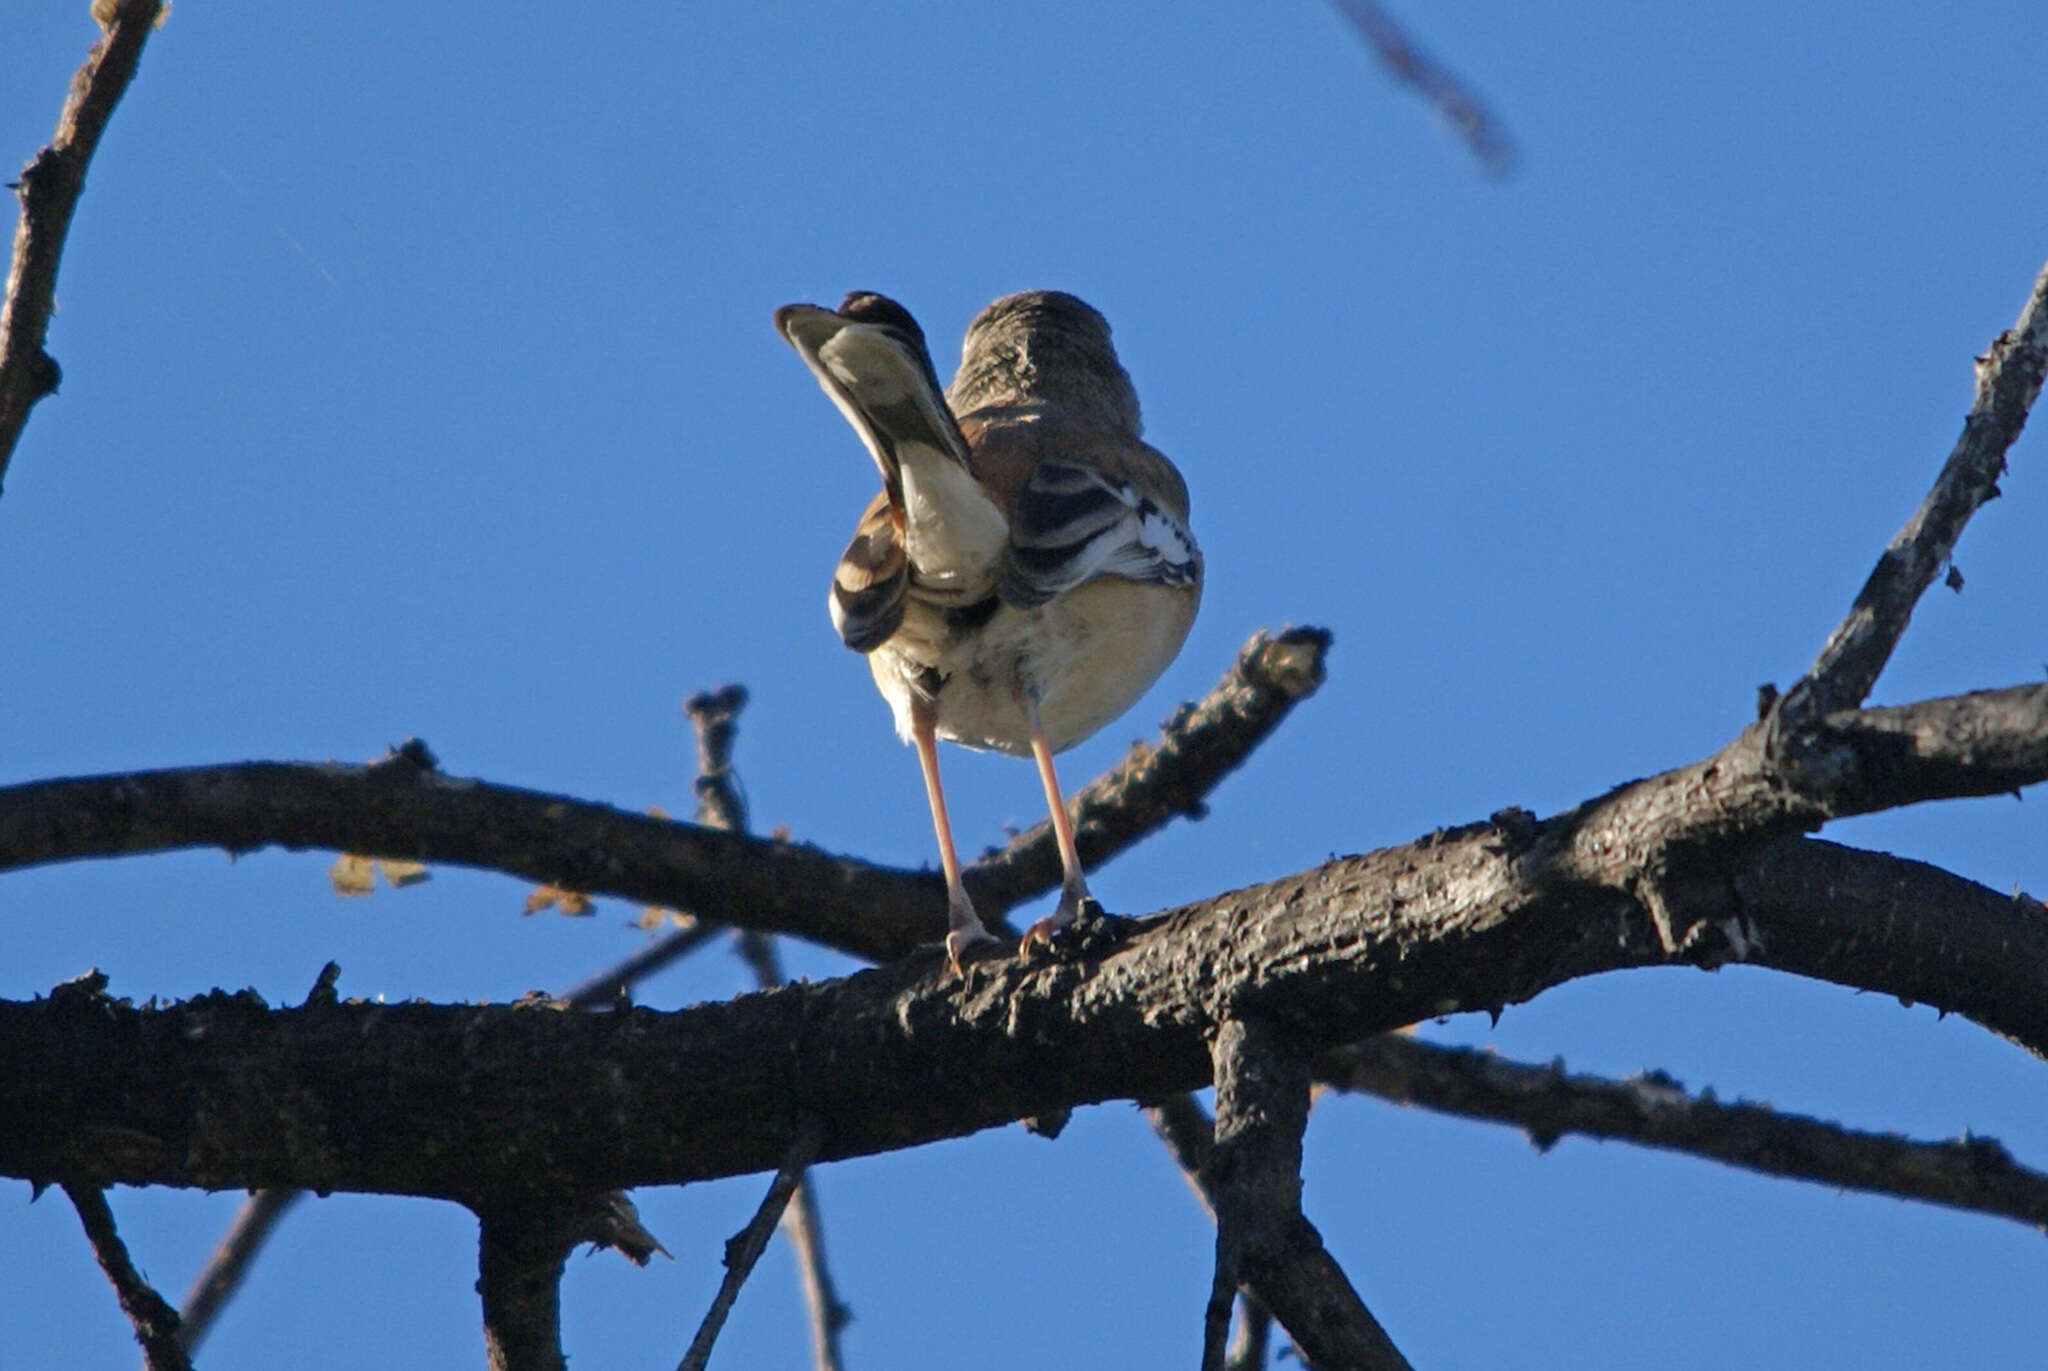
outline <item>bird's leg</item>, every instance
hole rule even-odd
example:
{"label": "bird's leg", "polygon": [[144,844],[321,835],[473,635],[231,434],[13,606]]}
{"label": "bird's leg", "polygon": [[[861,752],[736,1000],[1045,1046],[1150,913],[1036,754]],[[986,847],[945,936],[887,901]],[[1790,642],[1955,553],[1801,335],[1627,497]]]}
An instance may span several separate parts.
{"label": "bird's leg", "polygon": [[912,705],[912,733],[930,805],[947,889],[949,929],[945,942],[948,957],[956,972],[977,946],[998,944],[983,926],[965,890],[939,776],[934,720],[929,709]]}
{"label": "bird's leg", "polygon": [[1045,735],[1035,703],[1027,699],[1025,707],[1030,725],[1032,749],[1044,791],[1062,863],[1062,891],[1059,904],[1051,915],[1034,923],[1026,932],[1020,944],[1020,955],[1027,954],[1034,942],[1049,943],[1056,933],[1073,922],[1083,901],[1092,898],[1086,884],[1072,823],[1065,806],[1053,762],[1052,752]]}

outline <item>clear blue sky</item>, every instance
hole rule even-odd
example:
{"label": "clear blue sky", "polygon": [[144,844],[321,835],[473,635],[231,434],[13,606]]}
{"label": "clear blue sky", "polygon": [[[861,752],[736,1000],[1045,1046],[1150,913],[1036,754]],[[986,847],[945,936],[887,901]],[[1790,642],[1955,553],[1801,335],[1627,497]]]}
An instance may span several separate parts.
{"label": "clear blue sky", "polygon": [[[34,415],[0,498],[0,780],[255,758],[364,760],[416,733],[458,774],[687,813],[692,752],[678,699],[735,678],[753,690],[737,754],[758,826],[891,864],[933,859],[914,762],[823,610],[829,569],[875,479],[867,458],[768,320],[777,304],[880,288],[921,315],[947,368],[965,320],[997,293],[1057,285],[1107,313],[1161,446],[1187,473],[1211,584],[1187,649],[1136,711],[1063,760],[1071,789],[1215,679],[1254,628],[1307,621],[1336,631],[1331,684],[1188,823],[1107,868],[1095,887],[1112,909],[1142,913],[1520,804],[1542,813],[1713,749],[1751,715],[1756,684],[1795,678],[1939,467],[1970,397],[1970,358],[2013,318],[2048,248],[2048,46],[2038,4],[1403,5],[1416,37],[1486,93],[1523,150],[1519,175],[1494,184],[1323,6],[424,6],[180,4],[152,45],[89,178],[50,336],[66,382]],[[2027,1366],[2048,1342],[2048,1242],[2012,1224],[1730,1172],[1702,1162],[1571,1140],[1540,1157],[1514,1132],[1331,1097],[1307,1138],[1309,1212],[1418,1367]],[[818,1180],[856,1368],[1193,1365],[1209,1271],[1208,1225],[1132,1106],[1085,1110],[1056,1144],[1015,1130],[827,1169]],[[95,965],[134,998],[246,986],[294,1002],[333,957],[346,994],[466,1000],[567,986],[639,945],[627,908],[521,919],[518,883],[464,871],[350,903],[328,893],[323,855],[200,853],[17,873],[0,882],[0,996],[25,997]],[[2048,1073],[1972,1024],[1780,975],[1733,969],[1610,976],[1426,1034],[1613,1075],[1649,1068],[1796,1111],[1937,1138],[1974,1130],[2048,1166]],[[294,1215],[201,1358],[209,1368],[479,1365],[472,1222],[454,1207],[337,1196]],[[2036,678],[2048,656],[2048,457],[2036,432],[1959,550],[1966,592],[1931,591],[1877,697],[1892,702]],[[671,1366],[682,1352],[760,1180],[638,1195],[676,1263],[574,1258],[565,1289],[567,1350],[579,1367]],[[0,1182],[0,1367],[131,1365],[129,1336],[64,1200]],[[1938,862],[1995,887],[2048,888],[2040,797],[1943,806],[1840,826],[1832,836]],[[45,140],[92,28],[80,1],[18,8],[0,28],[0,158],[18,166]],[[147,1274],[181,1294],[238,1197],[120,1191],[114,1208]],[[807,1356],[792,1268],[777,1248],[740,1300],[719,1364],[789,1367]],[[1040,816],[1027,765],[951,751],[955,823],[973,850]],[[734,993],[745,970],[717,949],[646,987],[661,1006]],[[842,961],[791,948],[794,970],[830,976]]]}

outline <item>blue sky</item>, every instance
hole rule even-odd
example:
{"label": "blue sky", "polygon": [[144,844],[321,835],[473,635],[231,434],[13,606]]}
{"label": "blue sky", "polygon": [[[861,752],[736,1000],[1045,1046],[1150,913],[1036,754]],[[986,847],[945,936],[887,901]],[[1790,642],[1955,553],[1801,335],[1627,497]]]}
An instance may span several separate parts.
{"label": "blue sky", "polygon": [[[1211,582],[1188,646],[1151,696],[1061,763],[1073,789],[1215,679],[1254,628],[1316,622],[1336,632],[1331,681],[1212,803],[1095,879],[1111,909],[1142,913],[1521,804],[1540,813],[1712,750],[1751,715],[1755,685],[1797,677],[1947,453],[1970,397],[1970,358],[2013,318],[2048,248],[2048,88],[2036,5],[1404,5],[1414,35],[1487,96],[1523,152],[1518,175],[1493,183],[1325,6],[405,6],[180,5],[151,46],[89,177],[50,335],[65,387],[36,410],[0,498],[0,780],[257,758],[363,760],[418,734],[454,773],[686,813],[693,758],[679,698],[730,679],[751,688],[737,755],[757,826],[897,865],[934,860],[914,760],[823,611],[829,569],[875,479],[854,437],[768,322],[776,305],[880,288],[919,313],[947,370],[966,319],[992,296],[1036,285],[1074,290],[1109,316],[1158,445],[1187,473]],[[1513,1132],[1330,1097],[1306,1143],[1309,1213],[1417,1366],[2020,1365],[2048,1341],[2048,1244],[2013,1224],[1743,1175],[1691,1160],[1572,1140],[1541,1157]],[[1133,1107],[1085,1110],[1056,1144],[1013,1130],[825,1169],[818,1183],[856,1366],[1192,1365],[1208,1279],[1208,1225]],[[292,1002],[333,957],[346,994],[485,1000],[569,985],[639,945],[616,901],[588,920],[520,916],[521,885],[473,872],[346,903],[328,893],[323,855],[200,853],[16,873],[0,883],[0,994],[22,998],[97,965],[134,998],[244,986]],[[1607,977],[1424,1033],[1613,1075],[1660,1067],[1695,1087],[1921,1137],[1983,1133],[2048,1166],[2048,1076],[1973,1024],[1739,967]],[[205,1350],[205,1367],[478,1364],[473,1224],[454,1207],[341,1196],[301,1207]],[[1887,703],[2036,678],[2048,656],[2042,439],[2030,434],[1958,553],[1965,592],[1931,591],[1875,698]],[[571,1260],[564,1337],[579,1366],[673,1365],[717,1282],[720,1245],[759,1198],[752,1178],[638,1196],[676,1263]],[[126,1364],[134,1350],[67,1205],[0,1183],[0,1366]],[[1945,805],[1840,825],[1830,836],[1937,862],[1998,888],[2048,888],[2038,798]],[[0,26],[0,155],[19,165],[45,140],[91,31],[83,3],[39,7]],[[147,1274],[180,1294],[237,1197],[117,1192],[114,1208]],[[969,851],[1040,817],[1029,767],[949,749],[948,795]],[[741,1297],[719,1364],[804,1365],[800,1298],[780,1247]],[[646,987],[654,1005],[733,994],[745,968],[713,949]],[[794,971],[831,976],[843,961],[791,947]]]}

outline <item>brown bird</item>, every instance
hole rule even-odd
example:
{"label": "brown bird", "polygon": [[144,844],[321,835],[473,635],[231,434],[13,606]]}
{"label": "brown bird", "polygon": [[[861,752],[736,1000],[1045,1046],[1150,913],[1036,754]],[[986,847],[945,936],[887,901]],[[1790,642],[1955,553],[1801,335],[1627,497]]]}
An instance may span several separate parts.
{"label": "brown bird", "polygon": [[1064,877],[1058,909],[1026,932],[1019,954],[1071,922],[1088,891],[1052,759],[1126,711],[1175,657],[1196,614],[1202,584],[1202,556],[1187,526],[1189,495],[1174,464],[1140,439],[1139,403],[1100,313],[1070,294],[1033,290],[996,299],[969,324],[953,385],[942,394],[921,328],[901,305],[876,293],[850,293],[836,311],[803,303],[783,307],[774,320],[873,455],[885,487],[863,514],[835,573],[830,599],[832,621],[847,646],[863,653],[902,737],[918,750],[950,899],[947,951],[955,966],[991,942],[964,889],[938,773],[935,738],[1035,759],[1060,851]]}

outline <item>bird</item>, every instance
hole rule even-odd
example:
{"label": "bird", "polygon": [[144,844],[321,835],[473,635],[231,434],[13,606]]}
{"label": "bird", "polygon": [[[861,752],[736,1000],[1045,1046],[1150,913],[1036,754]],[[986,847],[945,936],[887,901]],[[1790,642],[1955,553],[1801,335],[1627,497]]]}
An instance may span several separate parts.
{"label": "bird", "polygon": [[952,384],[942,392],[923,331],[903,305],[875,292],[854,291],[835,309],[800,302],[776,310],[774,323],[857,433],[883,478],[835,569],[829,596],[830,617],[845,646],[863,654],[902,739],[917,750],[949,899],[946,952],[953,967],[1001,952],[965,891],[940,779],[936,739],[1034,759],[1060,854],[1063,881],[1057,908],[1023,934],[1019,956],[1053,940],[1091,899],[1052,759],[1127,711],[1176,657],[1196,616],[1203,587],[1203,557],[1190,528],[1187,484],[1170,459],[1143,441],[1139,402],[1101,313],[1069,293],[1036,289],[997,298],[971,320]]}

